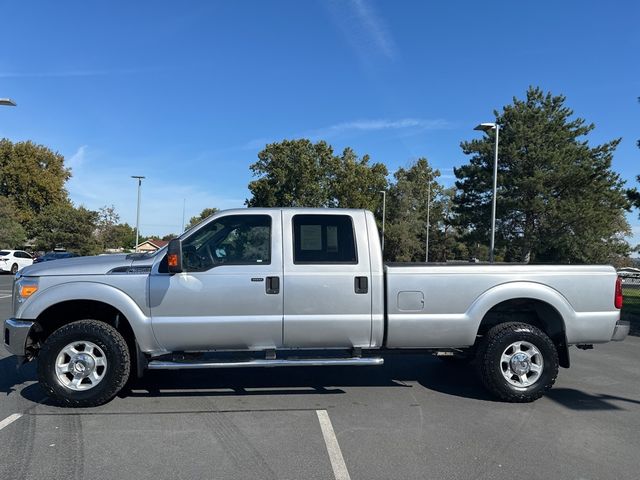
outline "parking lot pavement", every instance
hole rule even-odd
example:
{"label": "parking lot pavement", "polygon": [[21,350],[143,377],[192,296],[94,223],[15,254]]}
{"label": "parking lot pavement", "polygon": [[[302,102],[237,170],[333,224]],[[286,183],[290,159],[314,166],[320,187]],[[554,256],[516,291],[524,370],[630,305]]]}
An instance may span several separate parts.
{"label": "parking lot pavement", "polygon": [[[432,357],[406,356],[389,358],[383,367],[349,367],[150,372],[129,391],[106,405],[95,409],[62,409],[49,404],[35,381],[34,364],[15,371],[13,357],[0,353],[0,422],[18,413],[23,415],[0,429],[0,478],[173,478],[195,478],[381,479],[514,478],[637,479],[640,462],[640,337],[629,337],[625,342],[607,344],[586,352],[572,349],[572,369],[562,369],[557,384],[547,396],[532,404],[508,404],[491,401],[468,368],[445,365]],[[0,299],[0,315],[9,315],[8,299]],[[329,439],[319,420],[324,416],[330,423]],[[339,469],[337,454],[343,458],[345,471]],[[6,280],[0,276],[0,291]]]}

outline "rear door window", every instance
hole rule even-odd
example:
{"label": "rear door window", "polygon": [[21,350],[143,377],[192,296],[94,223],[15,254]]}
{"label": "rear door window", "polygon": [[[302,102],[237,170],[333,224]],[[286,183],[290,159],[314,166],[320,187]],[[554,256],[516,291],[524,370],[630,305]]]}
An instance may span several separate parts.
{"label": "rear door window", "polygon": [[294,263],[299,264],[357,264],[357,256],[352,219],[349,215],[315,215],[294,215],[293,220],[294,248]]}

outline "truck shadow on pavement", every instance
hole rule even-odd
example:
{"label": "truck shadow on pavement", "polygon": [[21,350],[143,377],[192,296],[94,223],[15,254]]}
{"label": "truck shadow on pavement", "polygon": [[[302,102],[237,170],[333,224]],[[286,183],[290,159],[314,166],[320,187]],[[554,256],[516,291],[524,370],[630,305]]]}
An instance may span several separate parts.
{"label": "truck shadow on pavement", "polygon": [[[345,389],[379,387],[409,389],[421,386],[427,389],[464,398],[493,401],[492,397],[486,392],[475,375],[470,373],[469,366],[463,367],[446,364],[430,356],[403,355],[387,358],[384,365],[379,367],[300,367],[278,368],[214,369],[171,371],[147,371],[142,379],[135,380],[118,396],[132,398],[153,398],[195,396],[219,397],[268,395],[342,395],[347,393]],[[36,383],[23,389],[21,393],[24,398],[34,401],[42,397],[42,389]],[[51,403],[45,400],[44,405]]]}
{"label": "truck shadow on pavement", "polygon": [[159,371],[147,372],[144,378],[134,384],[131,390],[124,395],[131,397],[196,396],[272,395],[345,394],[345,389],[362,387],[407,388],[415,388],[415,382],[428,389],[462,397],[489,400],[490,398],[478,381],[471,376],[465,376],[465,382],[459,381],[460,375],[456,370],[432,357],[418,356],[398,356],[385,359],[385,365],[376,367],[295,367],[275,369],[261,368],[177,371]]}
{"label": "truck shadow on pavement", "polygon": [[[484,389],[471,365],[460,365],[444,363],[434,357],[406,355],[387,358],[382,367],[302,367],[280,368],[217,369],[170,371],[148,371],[142,379],[134,381],[118,396],[132,398],[160,398],[199,396],[216,397],[285,395],[343,395],[348,393],[346,389],[361,387],[376,387],[410,389],[420,386],[427,390],[458,397],[489,402],[499,402]],[[604,394],[593,394],[567,388],[555,388],[546,394],[547,398],[571,410],[624,410],[620,403],[640,405],[640,400]],[[20,383],[36,379],[34,365],[30,364],[22,367],[19,373],[15,372],[15,357],[0,359],[0,370],[3,374],[0,383],[0,391],[8,395]],[[25,399],[50,405],[48,400],[42,401],[43,392],[37,383],[23,388],[20,393]],[[14,383],[4,374],[10,367],[14,373],[10,376],[15,377]]]}
{"label": "truck shadow on pavement", "polygon": [[7,356],[9,357],[0,358],[0,395],[4,395],[7,396],[16,391],[16,387],[25,382],[36,380],[36,375],[35,362],[18,367],[16,356]]}
{"label": "truck shadow on pavement", "polygon": [[546,395],[546,397],[564,406],[573,410],[625,410],[620,406],[611,402],[632,403],[630,404],[640,405],[640,400],[631,399],[613,395],[603,394],[592,394],[569,388],[552,388]]}

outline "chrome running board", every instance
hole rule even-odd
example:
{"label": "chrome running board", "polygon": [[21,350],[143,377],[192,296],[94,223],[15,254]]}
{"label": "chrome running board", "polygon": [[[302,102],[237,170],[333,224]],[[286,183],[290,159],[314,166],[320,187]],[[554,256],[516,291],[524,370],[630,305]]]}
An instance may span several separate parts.
{"label": "chrome running board", "polygon": [[244,361],[207,361],[199,362],[155,360],[149,361],[147,368],[151,370],[168,370],[191,369],[226,368],[267,367],[315,366],[374,366],[384,364],[384,359],[380,357],[354,357],[352,358],[310,359],[305,358],[301,359],[275,359],[271,360],[263,359],[252,359]]}

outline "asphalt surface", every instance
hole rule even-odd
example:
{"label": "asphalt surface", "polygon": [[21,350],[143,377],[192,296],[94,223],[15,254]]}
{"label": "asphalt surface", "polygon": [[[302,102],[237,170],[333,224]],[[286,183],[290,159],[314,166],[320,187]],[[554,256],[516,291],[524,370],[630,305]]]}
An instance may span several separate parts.
{"label": "asphalt surface", "polygon": [[[434,357],[390,357],[382,367],[349,367],[151,372],[130,391],[100,408],[70,410],[50,405],[36,381],[33,363],[16,370],[14,358],[0,352],[0,423],[15,413],[23,415],[0,430],[0,479],[166,479],[326,479],[345,478],[345,471],[335,471],[331,449],[319,422],[319,411],[327,411],[348,476],[352,479],[639,479],[640,471],[640,337],[630,337],[624,342],[607,344],[586,352],[572,349],[572,369],[562,369],[557,384],[547,396],[531,404],[503,404],[489,398],[474,375],[464,367],[446,366]],[[9,316],[9,298],[3,298],[11,283],[8,275],[0,277],[0,318]]]}

